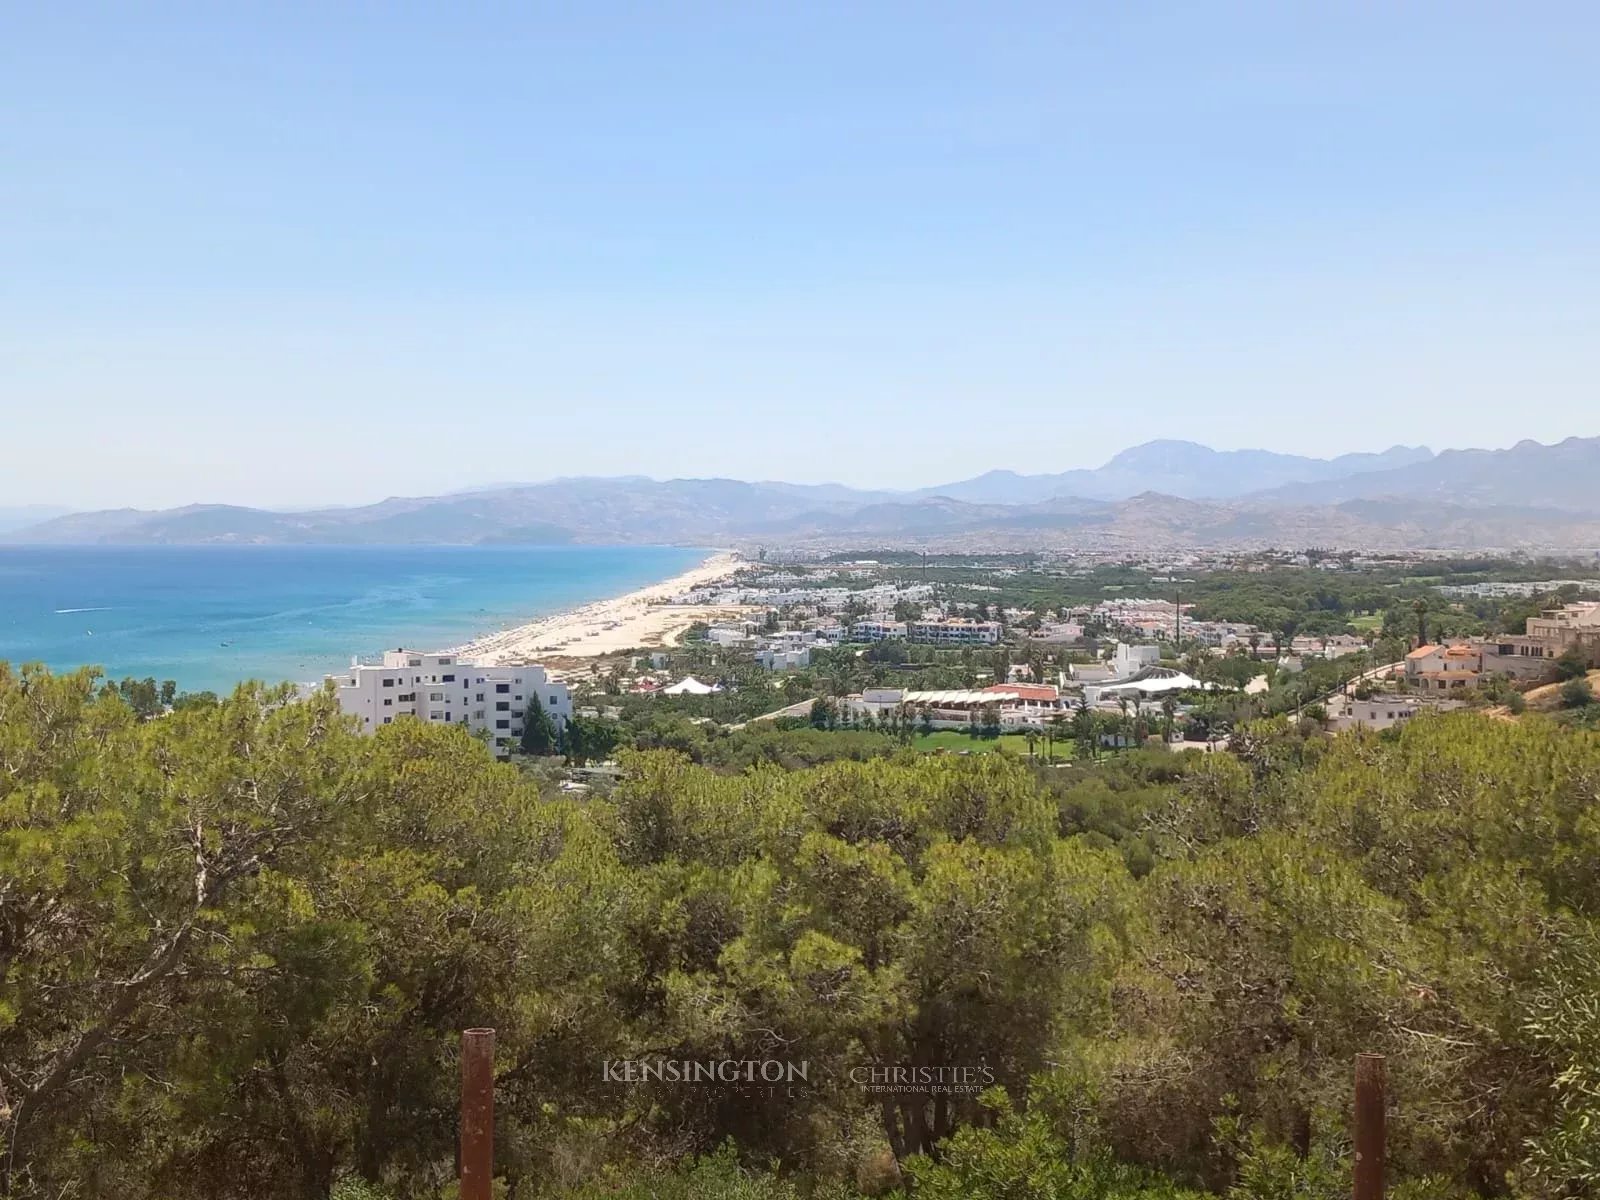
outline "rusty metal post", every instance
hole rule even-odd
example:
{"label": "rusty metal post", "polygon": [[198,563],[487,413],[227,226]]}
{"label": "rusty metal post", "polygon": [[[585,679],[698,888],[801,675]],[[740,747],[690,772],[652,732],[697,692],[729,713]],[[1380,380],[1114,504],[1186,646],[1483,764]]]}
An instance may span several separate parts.
{"label": "rusty metal post", "polygon": [[495,1030],[485,1028],[476,1028],[463,1031],[460,1115],[460,1200],[491,1200],[493,1172],[494,1088],[493,1074]]}
{"label": "rusty metal post", "polygon": [[1354,1200],[1384,1200],[1385,1123],[1386,1059],[1381,1055],[1363,1053],[1357,1055],[1355,1067]]}

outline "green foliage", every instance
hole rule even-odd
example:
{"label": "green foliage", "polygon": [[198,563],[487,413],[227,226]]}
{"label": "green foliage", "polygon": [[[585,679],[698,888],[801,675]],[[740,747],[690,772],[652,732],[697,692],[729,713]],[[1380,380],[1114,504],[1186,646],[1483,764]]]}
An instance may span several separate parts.
{"label": "green foliage", "polygon": [[[119,698],[94,695],[92,677],[0,672],[0,1056],[5,1134],[15,1148],[3,1189],[10,1194],[261,1196],[326,1194],[338,1169],[356,1168],[374,1183],[405,1176],[409,1190],[447,1170],[452,1140],[450,1059],[461,1028],[490,1020],[511,1063],[539,1044],[542,1076],[574,1089],[593,1075],[588,1053],[565,1059],[562,1044],[594,1044],[614,1022],[601,982],[629,962],[622,946],[594,932],[617,927],[627,896],[604,837],[564,805],[531,803],[512,771],[461,730],[401,722],[366,740],[349,730],[327,695],[289,704],[287,694],[246,686],[218,705],[183,708],[158,721],[138,722]],[[543,1124],[539,1109],[508,1101],[531,1131]]]}
{"label": "green foliage", "polygon": [[555,753],[559,744],[560,734],[555,723],[537,695],[533,695],[529,699],[524,715],[524,726],[520,741],[521,752],[526,755],[543,756]]}
{"label": "green foliage", "polygon": [[1557,679],[1564,681],[1580,679],[1586,676],[1588,668],[1587,659],[1575,645],[1570,647],[1554,660],[1554,667]]}
{"label": "green foliage", "polygon": [[[1393,1093],[1389,1153],[1396,1200],[1446,1200],[1505,1191],[1551,1200],[1594,1194],[1600,1062],[1600,736],[1541,717],[1511,723],[1464,712],[1328,739],[1281,718],[1235,725],[1231,753],[1133,751],[1061,765],[1015,753],[916,755],[891,733],[770,726],[714,733],[675,713],[629,727],[634,741],[689,751],[617,749],[624,774],[606,797],[555,799],[459,729],[403,721],[362,738],[325,693],[301,702],[255,685],[148,718],[94,677],[0,668],[0,1130],[12,1148],[0,1195],[417,1200],[450,1195],[460,1029],[497,1029],[497,1164],[506,1197],[840,1197],[904,1186],[917,1198],[1225,1195],[1236,1200],[1347,1195],[1350,1062],[1359,1050],[1386,1054]],[[777,1058],[808,1065],[804,1086],[743,1089],[607,1081],[605,1061]],[[902,1065],[983,1068],[986,1098],[918,1084],[868,1094],[851,1072]],[[607,754],[615,723],[576,721],[581,754]],[[1083,712],[1055,732],[1092,748],[1101,728]]]}
{"label": "green foliage", "polygon": [[1582,708],[1594,703],[1595,697],[1593,688],[1586,677],[1567,679],[1560,689],[1560,699],[1562,707],[1570,709]]}
{"label": "green foliage", "polygon": [[581,766],[593,761],[603,761],[609,758],[622,740],[624,730],[618,722],[601,717],[581,717],[573,714],[565,723],[561,730],[558,745],[571,764]]}
{"label": "green foliage", "polygon": [[1543,973],[1529,1004],[1526,1029],[1537,1043],[1555,1055],[1561,1068],[1553,1083],[1559,1101],[1554,1125],[1533,1138],[1521,1181],[1532,1193],[1556,1197],[1600,1192],[1600,938],[1593,929],[1571,942]]}
{"label": "green foliage", "polygon": [[[615,1177],[562,1192],[562,1200],[802,1200],[803,1194],[793,1182],[768,1171],[754,1170],[741,1165],[734,1147],[728,1144],[714,1153],[688,1160],[674,1168],[640,1171],[616,1172]],[[826,1200],[826,1197],[813,1195],[810,1200]]]}
{"label": "green foliage", "polygon": [[1203,1193],[1180,1187],[1164,1176],[1117,1162],[1103,1152],[1085,1151],[1059,1133],[1041,1111],[1033,1110],[1019,1115],[1002,1096],[990,1099],[998,1119],[992,1127],[964,1129],[952,1137],[937,1160],[914,1157],[907,1166],[917,1200],[1192,1200],[1199,1200]]}

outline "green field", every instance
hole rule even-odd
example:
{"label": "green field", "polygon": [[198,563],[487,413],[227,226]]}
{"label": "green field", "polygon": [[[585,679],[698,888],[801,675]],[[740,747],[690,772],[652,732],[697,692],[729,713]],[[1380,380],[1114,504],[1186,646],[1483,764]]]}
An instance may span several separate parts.
{"label": "green field", "polygon": [[[1028,756],[1027,738],[1019,734],[1005,734],[993,739],[975,738],[957,730],[941,730],[917,736],[911,744],[914,749],[923,752],[942,750],[948,753],[967,751],[973,753],[988,753],[998,750],[1021,757]],[[1056,745],[1056,757],[1061,758],[1070,757],[1071,747],[1058,741]],[[1046,742],[1041,736],[1036,742],[1036,754],[1043,757]]]}

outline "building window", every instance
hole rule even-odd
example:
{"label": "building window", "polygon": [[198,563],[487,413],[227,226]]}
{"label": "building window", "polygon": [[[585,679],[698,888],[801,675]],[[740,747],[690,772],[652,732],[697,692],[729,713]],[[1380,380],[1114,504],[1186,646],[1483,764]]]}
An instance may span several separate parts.
{"label": "building window", "polygon": [[385,698],[383,701],[383,705],[387,707],[392,706],[393,701],[389,698]]}
{"label": "building window", "polygon": [[510,702],[506,701],[500,701],[495,704],[496,711],[505,712],[510,710]]}
{"label": "building window", "polygon": [[394,686],[395,682],[394,678],[384,678],[382,681],[382,687],[390,687]]}
{"label": "building window", "polygon": [[557,695],[553,694],[549,696],[549,703],[551,707],[557,707],[559,702]]}
{"label": "building window", "polygon": [[508,719],[496,720],[496,728],[504,730],[509,729],[510,723]]}
{"label": "building window", "polygon": [[484,701],[485,697],[484,693],[476,693],[475,700],[480,703]]}
{"label": "building window", "polygon": [[429,700],[434,702],[443,701],[445,695],[441,692],[431,692],[429,695]]}
{"label": "building window", "polygon": [[455,675],[451,673],[449,674],[445,674],[441,676],[441,682],[450,683],[455,681]]}
{"label": "building window", "polygon": [[495,690],[497,694],[509,694],[510,690],[510,685],[505,683],[495,684]]}

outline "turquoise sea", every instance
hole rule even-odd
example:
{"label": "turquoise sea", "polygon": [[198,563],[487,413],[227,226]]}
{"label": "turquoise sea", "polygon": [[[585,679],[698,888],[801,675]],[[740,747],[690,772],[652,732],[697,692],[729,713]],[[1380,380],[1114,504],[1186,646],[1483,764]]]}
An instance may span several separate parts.
{"label": "turquoise sea", "polygon": [[705,550],[659,547],[363,547],[329,546],[131,547],[0,547],[0,661],[41,661],[58,670],[98,664],[111,676],[174,678],[182,690],[224,690],[244,678],[306,682],[347,664],[352,655],[372,655],[391,647],[439,648],[672,577],[706,557]]}

